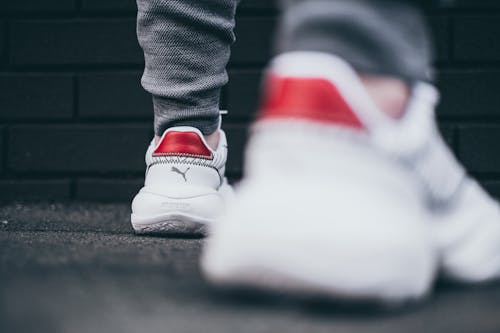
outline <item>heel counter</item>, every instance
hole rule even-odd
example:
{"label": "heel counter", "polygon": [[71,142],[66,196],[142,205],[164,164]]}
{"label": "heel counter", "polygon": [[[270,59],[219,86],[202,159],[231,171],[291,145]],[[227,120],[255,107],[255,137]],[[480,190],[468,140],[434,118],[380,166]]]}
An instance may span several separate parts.
{"label": "heel counter", "polygon": [[294,118],[310,120],[319,122],[346,126],[358,129],[362,129],[363,125],[355,113],[342,96],[338,89],[329,81],[325,79],[312,77],[308,78],[304,77],[283,77],[270,73],[267,78],[264,90],[264,97],[259,112],[259,118],[263,120],[267,119],[286,118]]}
{"label": "heel counter", "polygon": [[194,131],[185,131],[171,130],[164,133],[159,143],[153,152],[153,157],[170,156],[186,156],[207,159],[213,159],[213,153],[201,137],[200,134]]}

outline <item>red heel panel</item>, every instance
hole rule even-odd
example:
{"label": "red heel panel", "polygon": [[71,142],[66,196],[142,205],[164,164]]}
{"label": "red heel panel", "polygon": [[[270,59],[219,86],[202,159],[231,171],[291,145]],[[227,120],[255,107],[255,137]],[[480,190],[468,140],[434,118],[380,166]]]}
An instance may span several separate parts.
{"label": "red heel panel", "polygon": [[266,92],[263,103],[259,112],[261,119],[284,118],[293,118],[306,119],[326,123],[336,124],[361,129],[363,125],[342,96],[336,87],[329,80],[318,78],[306,78],[288,77],[270,76],[265,87]]}
{"label": "red heel panel", "polygon": [[185,132],[171,131],[164,136],[158,146],[153,153],[153,156],[170,156],[175,155],[188,156],[200,158],[211,159],[212,157],[212,153],[196,132]]}

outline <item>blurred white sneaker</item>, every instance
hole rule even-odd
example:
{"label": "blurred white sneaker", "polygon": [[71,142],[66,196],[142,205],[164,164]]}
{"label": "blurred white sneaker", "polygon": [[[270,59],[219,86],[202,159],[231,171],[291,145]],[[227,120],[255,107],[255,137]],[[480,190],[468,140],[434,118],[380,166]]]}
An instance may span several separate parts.
{"label": "blurred white sneaker", "polygon": [[343,60],[331,55],[308,52],[295,52],[278,56],[270,67],[260,119],[254,126],[246,154],[246,177],[239,187],[236,199],[209,239],[202,258],[202,267],[208,279],[216,284],[228,286],[247,286],[340,298],[397,302],[421,298],[428,293],[438,270],[442,269],[453,278],[469,281],[483,281],[500,275],[500,212],[498,207],[465,173],[441,139],[436,129],[433,111],[439,95],[432,86],[422,83],[414,86],[412,99],[403,117],[397,120],[388,117],[376,107],[353,69]]}
{"label": "blurred white sneaker", "polygon": [[156,146],[152,141],[146,153],[146,163],[147,167],[144,186],[135,197],[132,203],[131,223],[136,233],[193,234],[204,234],[209,226],[216,222],[225,208],[226,202],[232,194],[232,190],[224,175],[227,156],[227,140],[224,132],[219,128],[220,136],[219,143],[216,150],[211,149],[198,129],[191,127],[172,127],[165,132]]}

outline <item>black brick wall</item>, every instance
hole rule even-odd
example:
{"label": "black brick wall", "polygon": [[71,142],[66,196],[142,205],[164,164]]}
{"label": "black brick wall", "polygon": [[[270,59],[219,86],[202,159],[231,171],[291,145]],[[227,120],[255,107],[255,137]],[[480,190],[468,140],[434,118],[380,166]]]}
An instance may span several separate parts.
{"label": "black brick wall", "polygon": [[[135,37],[135,0],[24,0],[20,1],[4,1],[0,7],[0,200],[67,199],[108,201],[129,200],[141,184],[144,170],[143,154],[152,134],[152,113],[151,98],[142,89],[139,82],[143,63],[142,54]],[[466,166],[496,195],[500,195],[500,156],[498,148],[500,137],[500,0],[457,0],[454,8],[427,7],[427,14],[435,37],[438,53],[437,65],[443,100],[438,112],[441,127],[447,141]],[[223,107],[231,110],[224,123],[230,142],[229,174],[234,180],[241,176],[241,159],[247,128],[256,106],[257,90],[263,68],[270,55],[270,44],[277,11],[271,0],[243,0],[239,10],[236,32],[238,38],[229,67],[230,81],[223,94]]]}

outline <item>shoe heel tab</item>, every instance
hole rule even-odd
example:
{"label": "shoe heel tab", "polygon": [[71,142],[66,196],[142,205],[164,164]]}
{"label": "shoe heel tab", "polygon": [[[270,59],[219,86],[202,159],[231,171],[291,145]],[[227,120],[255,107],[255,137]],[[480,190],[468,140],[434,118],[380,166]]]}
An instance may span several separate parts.
{"label": "shoe heel tab", "polygon": [[354,111],[346,101],[335,85],[331,82],[321,77],[304,77],[282,76],[270,73],[267,78],[265,86],[265,94],[259,112],[259,117],[261,120],[277,118],[291,118],[308,120],[322,123],[333,124],[362,130],[364,126]]}
{"label": "shoe heel tab", "polygon": [[153,152],[153,157],[166,156],[185,156],[209,159],[213,158],[213,153],[202,134],[198,129],[190,127],[174,127],[165,131]]}

